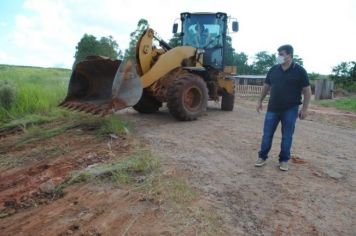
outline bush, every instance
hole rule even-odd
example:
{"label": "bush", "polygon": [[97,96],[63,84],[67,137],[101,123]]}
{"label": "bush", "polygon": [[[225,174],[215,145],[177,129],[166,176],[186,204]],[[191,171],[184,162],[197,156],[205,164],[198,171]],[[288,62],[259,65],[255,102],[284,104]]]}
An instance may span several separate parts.
{"label": "bush", "polygon": [[0,103],[1,107],[7,109],[5,110],[9,110],[12,104],[14,103],[16,95],[16,88],[8,82],[6,81],[1,82],[0,80]]}
{"label": "bush", "polygon": [[336,85],[348,91],[349,92],[356,92],[356,61],[351,61],[349,62],[342,62],[338,65],[333,68],[331,77],[335,82]]}

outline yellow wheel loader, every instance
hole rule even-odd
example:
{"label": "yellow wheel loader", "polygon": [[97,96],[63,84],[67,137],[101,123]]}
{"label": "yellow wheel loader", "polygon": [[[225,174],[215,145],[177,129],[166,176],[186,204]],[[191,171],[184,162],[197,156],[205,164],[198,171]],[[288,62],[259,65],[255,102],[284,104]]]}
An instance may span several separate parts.
{"label": "yellow wheel loader", "polygon": [[[181,45],[173,48],[157,36],[153,29],[146,29],[139,39],[136,46],[136,62],[130,61],[123,62],[98,56],[91,56],[76,65],[71,76],[67,96],[60,105],[68,108],[102,115],[131,106],[140,113],[153,113],[159,110],[163,103],[167,103],[168,110],[176,119],[185,121],[194,120],[201,116],[206,110],[208,99],[218,101],[221,96],[221,110],[232,111],[234,106],[234,80],[225,72],[224,57],[226,45],[227,24],[231,19],[224,13],[181,13]],[[238,21],[232,21],[232,31],[238,32]],[[173,26],[173,33],[177,33],[178,25],[176,22]],[[155,41],[161,47],[156,46]]]}

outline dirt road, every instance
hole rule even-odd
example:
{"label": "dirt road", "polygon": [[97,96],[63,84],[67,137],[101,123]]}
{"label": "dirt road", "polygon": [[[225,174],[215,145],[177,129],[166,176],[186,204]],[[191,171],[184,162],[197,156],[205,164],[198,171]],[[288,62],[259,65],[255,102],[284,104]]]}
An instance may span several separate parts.
{"label": "dirt road", "polygon": [[[130,109],[122,111],[118,115],[132,124],[133,134],[120,136],[113,139],[95,137],[95,127],[85,122],[79,126],[51,138],[36,140],[23,145],[15,145],[27,133],[17,132],[8,134],[0,139],[0,235],[172,235],[354,235],[356,218],[356,120],[333,109],[331,114],[316,106],[311,116],[305,121],[298,121],[290,168],[289,172],[281,172],[277,166],[281,133],[277,132],[270,158],[266,166],[259,168],[254,167],[261,136],[263,114],[256,114],[253,101],[238,99],[237,108],[234,112],[222,112],[217,104],[211,103],[205,116],[195,122],[176,122],[164,107],[158,114],[141,115]],[[112,181],[82,180],[67,187],[59,194],[54,190],[74,172],[123,161],[141,145],[161,157],[163,167],[158,179],[145,191],[134,190],[136,185],[116,184]],[[138,183],[150,179],[150,175],[136,177]],[[50,123],[40,126],[44,130],[59,125]],[[184,184],[188,178],[188,187]]]}
{"label": "dirt road", "polygon": [[193,185],[202,191],[204,196],[214,203],[215,207],[223,217],[226,229],[233,235],[354,235],[356,228],[356,129],[339,127],[330,123],[320,122],[317,116],[310,116],[306,121],[298,121],[292,153],[292,158],[289,172],[281,172],[277,166],[280,139],[282,135],[277,131],[270,157],[266,166],[259,168],[253,167],[259,147],[264,114],[258,115],[251,104],[240,105],[234,112],[220,112],[218,104],[210,103],[207,115],[194,122],[177,122],[168,113],[166,109],[154,115],[140,115],[131,110],[121,112],[122,117],[133,123],[137,133],[151,142],[155,151],[189,174],[189,178]]}

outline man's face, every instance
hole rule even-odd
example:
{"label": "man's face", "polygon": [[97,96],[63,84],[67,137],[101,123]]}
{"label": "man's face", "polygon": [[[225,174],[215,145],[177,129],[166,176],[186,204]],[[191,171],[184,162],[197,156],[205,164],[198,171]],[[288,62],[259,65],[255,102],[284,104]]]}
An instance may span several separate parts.
{"label": "man's face", "polygon": [[198,23],[196,26],[196,31],[200,33],[203,32],[204,27],[200,24]]}
{"label": "man's face", "polygon": [[279,52],[278,51],[278,56],[282,57],[284,58],[284,62],[286,63],[291,61],[291,54],[286,54],[288,53],[284,50],[283,50]]}

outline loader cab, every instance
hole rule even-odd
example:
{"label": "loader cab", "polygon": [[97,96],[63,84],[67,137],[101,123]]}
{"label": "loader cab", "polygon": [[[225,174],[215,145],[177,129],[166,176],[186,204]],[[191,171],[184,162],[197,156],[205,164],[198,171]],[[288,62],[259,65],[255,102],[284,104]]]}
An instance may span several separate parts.
{"label": "loader cab", "polygon": [[[224,58],[226,43],[227,26],[228,18],[227,14],[219,12],[217,13],[191,13],[185,12],[181,14],[181,46],[191,46],[197,48],[199,52],[203,52],[203,57],[204,67],[212,67],[219,70],[223,70],[224,66]],[[237,33],[238,30],[238,24],[236,20],[232,24],[232,30]],[[177,33],[178,25],[174,23],[173,29],[173,33]]]}

